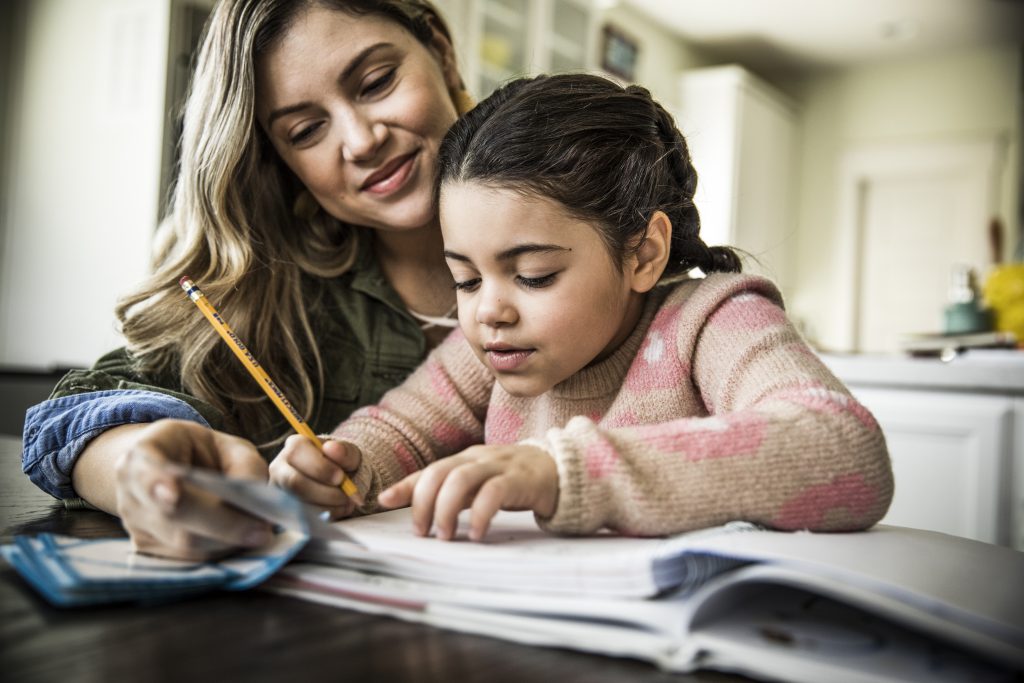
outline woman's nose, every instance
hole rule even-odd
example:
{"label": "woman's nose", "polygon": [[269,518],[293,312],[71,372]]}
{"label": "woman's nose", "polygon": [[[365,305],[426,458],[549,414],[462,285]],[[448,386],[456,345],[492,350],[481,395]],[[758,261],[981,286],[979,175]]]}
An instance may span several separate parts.
{"label": "woman's nose", "polygon": [[376,120],[359,111],[347,113],[342,119],[341,128],[341,143],[343,160],[351,162],[365,161],[372,159],[386,140],[388,135],[388,128],[386,124]]}
{"label": "woman's nose", "polygon": [[518,320],[518,314],[516,309],[509,298],[496,291],[489,291],[485,290],[481,292],[476,311],[476,322],[493,327],[512,325]]}

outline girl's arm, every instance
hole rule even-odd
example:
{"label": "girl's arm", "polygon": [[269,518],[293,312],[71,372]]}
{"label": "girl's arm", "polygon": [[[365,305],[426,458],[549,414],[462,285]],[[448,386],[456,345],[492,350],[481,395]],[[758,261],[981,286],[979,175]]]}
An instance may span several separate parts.
{"label": "girl's arm", "polygon": [[603,427],[588,418],[578,417],[534,443],[546,449],[558,462],[560,489],[558,508],[550,519],[541,521],[549,530],[570,533],[591,533],[605,526],[630,534],[657,535],[716,525],[733,520],[748,520],[779,529],[854,530],[869,527],[883,517],[892,498],[893,480],[884,437],[876,422],[805,344],[775,301],[749,291],[730,294],[711,308],[695,332],[685,330],[698,302],[682,307],[676,332],[676,362],[685,383],[676,396],[695,391],[709,415],[610,428]]}
{"label": "girl's arm", "polygon": [[494,382],[493,378],[476,357],[460,331],[456,331],[432,352],[418,369],[401,385],[385,394],[377,405],[360,409],[334,430],[330,437],[356,445],[363,458],[352,478],[367,502],[366,511],[376,510],[376,496],[384,489],[435,461],[483,441],[483,423]]}

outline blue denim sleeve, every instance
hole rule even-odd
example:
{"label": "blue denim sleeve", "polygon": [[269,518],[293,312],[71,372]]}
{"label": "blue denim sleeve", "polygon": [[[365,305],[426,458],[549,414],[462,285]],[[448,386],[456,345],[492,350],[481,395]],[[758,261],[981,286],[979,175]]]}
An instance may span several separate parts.
{"label": "blue denim sleeve", "polygon": [[162,393],[138,390],[108,390],[77,394],[49,400],[34,406],[27,411],[23,435],[22,468],[34,484],[55,497],[64,500],[78,497],[71,486],[71,472],[79,456],[89,442],[105,430],[124,424],[151,422],[163,418],[178,418],[209,426],[208,422],[193,408],[185,402]]}

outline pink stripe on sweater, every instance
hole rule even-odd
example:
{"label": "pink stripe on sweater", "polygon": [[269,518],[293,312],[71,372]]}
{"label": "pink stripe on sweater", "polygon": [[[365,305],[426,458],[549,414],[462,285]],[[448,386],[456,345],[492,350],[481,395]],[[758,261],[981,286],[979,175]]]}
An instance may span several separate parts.
{"label": "pink stripe on sweater", "polygon": [[454,384],[441,364],[435,360],[428,362],[427,369],[431,388],[441,401],[447,403],[454,403],[459,397]]}
{"label": "pink stripe on sweater", "polygon": [[656,314],[638,353],[631,366],[624,383],[626,388],[631,391],[644,392],[657,389],[671,389],[689,381],[690,368],[689,363],[680,360],[677,348],[679,321],[682,305],[678,304],[664,307]]}
{"label": "pink stripe on sweater", "polygon": [[788,322],[785,313],[781,308],[762,296],[748,292],[745,292],[732,297],[723,303],[708,319],[707,325],[726,330],[740,331],[761,329],[772,326],[784,325]]}
{"label": "pink stripe on sweater", "polygon": [[652,425],[641,428],[643,436],[653,447],[665,452],[676,453],[691,462],[714,458],[750,455],[757,453],[765,438],[768,422],[765,417],[754,413],[736,413],[700,418],[685,418],[657,425]]}
{"label": "pink stripe on sweater", "polygon": [[866,483],[860,474],[836,476],[830,483],[810,486],[788,500],[781,506],[778,516],[772,521],[771,525],[781,529],[791,530],[807,528],[821,528],[828,516],[838,512],[846,511],[844,528],[855,529],[863,528],[863,519],[877,507],[879,498],[877,490]]}
{"label": "pink stripe on sweater", "polygon": [[403,476],[407,476],[419,470],[420,468],[412,452],[403,444],[397,444],[393,450],[393,456],[398,463],[402,470]]}
{"label": "pink stripe on sweater", "polygon": [[812,411],[837,415],[848,413],[854,416],[868,431],[877,431],[881,428],[871,413],[861,404],[848,394],[828,388],[818,383],[809,383],[801,386],[789,387],[771,395],[770,398],[784,400],[804,407]]}
{"label": "pink stripe on sweater", "polygon": [[584,459],[586,472],[591,479],[601,479],[613,472],[620,459],[618,452],[608,440],[601,438],[585,446]]}
{"label": "pink stripe on sweater", "polygon": [[488,409],[485,425],[485,444],[505,444],[514,443],[519,440],[524,421],[522,415],[506,406],[498,404],[492,404]]}
{"label": "pink stripe on sweater", "polygon": [[443,449],[452,453],[459,451],[473,444],[474,440],[474,436],[469,432],[453,424],[445,422],[441,422],[434,427],[431,433],[433,440],[439,444]]}

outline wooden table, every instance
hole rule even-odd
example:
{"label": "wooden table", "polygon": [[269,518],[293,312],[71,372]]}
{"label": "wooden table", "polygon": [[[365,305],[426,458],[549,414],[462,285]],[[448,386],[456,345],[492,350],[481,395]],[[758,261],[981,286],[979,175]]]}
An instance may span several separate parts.
{"label": "wooden table", "polygon": [[[238,593],[220,592],[165,605],[140,607],[123,605],[65,610],[51,607],[29,588],[13,569],[0,560],[0,677],[5,681],[74,681],[78,683],[154,680],[161,681],[338,681],[436,681],[493,683],[554,680],[560,683],[720,681],[741,680],[707,671],[695,676],[664,674],[646,663],[522,645],[323,606],[256,590]],[[116,518],[97,511],[70,511],[31,484],[20,468],[20,440],[0,435],[0,542],[8,543],[15,534],[54,532],[90,537],[124,535]]]}

